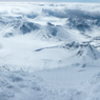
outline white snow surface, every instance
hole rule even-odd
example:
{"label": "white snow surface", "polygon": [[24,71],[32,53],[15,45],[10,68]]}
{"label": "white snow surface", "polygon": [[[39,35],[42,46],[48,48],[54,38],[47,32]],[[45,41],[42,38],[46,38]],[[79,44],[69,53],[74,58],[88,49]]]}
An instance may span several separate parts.
{"label": "white snow surface", "polygon": [[33,2],[1,2],[0,5],[0,100],[100,100],[100,32],[100,4],[78,3],[43,3],[37,2],[39,3]]}

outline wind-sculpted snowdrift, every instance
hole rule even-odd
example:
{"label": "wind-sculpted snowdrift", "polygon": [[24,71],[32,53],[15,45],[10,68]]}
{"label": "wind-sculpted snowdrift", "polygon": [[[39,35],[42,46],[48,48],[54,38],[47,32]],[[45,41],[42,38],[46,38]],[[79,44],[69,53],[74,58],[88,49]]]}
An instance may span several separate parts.
{"label": "wind-sculpted snowdrift", "polygon": [[74,4],[66,3],[31,3],[33,2],[27,3],[14,3],[0,3],[0,100],[59,100],[99,100],[100,98],[99,82],[100,56],[100,4],[84,4],[78,3]]}

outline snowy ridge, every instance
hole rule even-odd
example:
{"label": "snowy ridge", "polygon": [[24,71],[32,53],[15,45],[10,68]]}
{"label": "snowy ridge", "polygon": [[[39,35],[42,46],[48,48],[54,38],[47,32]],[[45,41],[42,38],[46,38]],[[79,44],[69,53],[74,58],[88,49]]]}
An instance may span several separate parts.
{"label": "snowy ridge", "polygon": [[100,28],[100,4],[96,4],[68,3],[38,3],[28,2],[24,3],[16,2],[6,3],[2,2],[0,5],[0,100],[59,100],[99,100],[100,98],[100,39],[100,32],[99,34]]}

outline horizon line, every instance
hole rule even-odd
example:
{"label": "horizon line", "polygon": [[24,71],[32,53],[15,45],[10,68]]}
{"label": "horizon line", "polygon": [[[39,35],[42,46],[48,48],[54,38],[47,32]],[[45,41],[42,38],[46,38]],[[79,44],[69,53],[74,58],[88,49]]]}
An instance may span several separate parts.
{"label": "horizon line", "polygon": [[81,0],[0,0],[0,2],[57,2],[55,3],[60,2],[65,2],[70,3],[68,2],[75,3],[99,3],[100,1],[100,0],[95,0],[97,1],[93,0],[89,0],[85,1]]}

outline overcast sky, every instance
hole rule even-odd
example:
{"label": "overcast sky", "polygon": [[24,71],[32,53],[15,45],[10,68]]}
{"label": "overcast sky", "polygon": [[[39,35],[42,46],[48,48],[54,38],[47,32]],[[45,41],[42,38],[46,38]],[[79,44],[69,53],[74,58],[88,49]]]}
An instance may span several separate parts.
{"label": "overcast sky", "polygon": [[25,2],[30,1],[34,1],[32,2],[37,1],[42,1],[40,2],[45,1],[50,1],[59,2],[63,2],[61,1],[66,2],[100,2],[100,0],[0,0],[1,1],[9,1],[7,2],[12,1],[19,1],[17,2],[22,1],[27,1]]}

